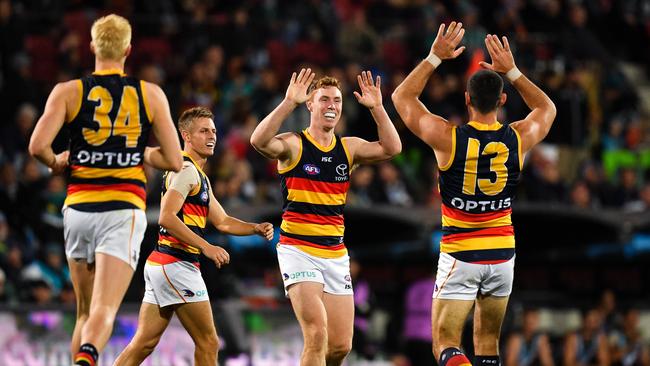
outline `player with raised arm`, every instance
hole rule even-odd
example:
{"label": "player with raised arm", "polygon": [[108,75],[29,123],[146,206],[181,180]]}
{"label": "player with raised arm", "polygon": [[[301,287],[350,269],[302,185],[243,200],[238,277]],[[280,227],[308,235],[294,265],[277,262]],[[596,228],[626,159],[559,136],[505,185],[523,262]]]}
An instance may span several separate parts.
{"label": "player with raised arm", "polygon": [[[333,133],[341,115],[343,104],[340,86],[336,79],[326,76],[312,84],[315,75],[308,69],[302,69],[299,74],[293,73],[285,98],[257,127],[251,137],[251,143],[261,154],[270,159],[277,159],[284,197],[280,242],[277,247],[278,260],[286,291],[302,330],[304,342],[300,365],[340,365],[351,349],[353,330],[354,307],[349,258],[343,238],[344,230],[343,211],[349,186],[349,178],[353,165],[386,160],[401,152],[401,144],[398,134],[383,106],[379,77],[374,81],[370,72],[363,72],[357,78],[362,93],[354,92],[358,102],[369,109],[377,125],[379,140],[372,142],[356,137],[339,137]],[[282,123],[296,107],[305,102],[310,114],[310,126],[299,133],[291,132],[276,135]]]}
{"label": "player with raised arm", "polygon": [[[465,99],[469,115],[469,122],[461,126],[454,126],[442,117],[430,112],[419,99],[420,94],[437,66],[444,60],[457,58],[465,48],[458,47],[465,33],[461,23],[452,22],[448,27],[441,25],[428,57],[417,66],[396,89],[392,96],[395,107],[409,129],[433,149],[440,169],[440,187],[442,199],[442,218],[443,234],[432,308],[433,351],[440,365],[467,365],[471,363],[459,348],[462,330],[470,311],[474,307],[474,335],[475,365],[500,365],[498,349],[501,326],[512,288],[515,252],[514,231],[511,220],[511,209],[525,154],[547,135],[557,112],[549,97],[517,69],[506,36],[501,41],[496,35],[487,35],[485,41],[492,63],[480,62],[484,69],[473,74],[468,81]],[[525,119],[505,125],[497,121],[497,111],[506,101],[500,74],[504,74],[521,96],[531,111]]]}

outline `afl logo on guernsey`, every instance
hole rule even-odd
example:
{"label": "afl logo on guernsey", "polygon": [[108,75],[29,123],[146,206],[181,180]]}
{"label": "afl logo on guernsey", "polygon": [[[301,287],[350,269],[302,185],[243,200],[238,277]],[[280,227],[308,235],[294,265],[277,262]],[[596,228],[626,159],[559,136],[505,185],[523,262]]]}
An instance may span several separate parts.
{"label": "afl logo on guernsey", "polygon": [[208,200],[208,196],[209,198],[208,192],[203,192],[201,195],[201,197],[202,201],[207,202]]}
{"label": "afl logo on guernsey", "polygon": [[304,164],[303,167],[303,169],[307,174],[312,175],[318,175],[320,172],[320,167],[319,169],[316,165],[310,164]]}

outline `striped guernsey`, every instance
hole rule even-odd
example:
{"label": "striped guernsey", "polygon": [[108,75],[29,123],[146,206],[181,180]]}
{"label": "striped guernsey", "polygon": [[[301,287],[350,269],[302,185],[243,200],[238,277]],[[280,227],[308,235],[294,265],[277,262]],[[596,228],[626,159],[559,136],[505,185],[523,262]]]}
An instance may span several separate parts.
{"label": "striped guernsey", "polygon": [[305,130],[300,133],[300,152],[298,158],[288,167],[279,171],[280,175],[284,201],[280,241],[280,245],[292,245],[312,255],[323,258],[334,258],[346,255],[347,251],[343,239],[345,226],[343,214],[349,182],[351,159],[340,137],[334,136],[330,145],[324,148]]}
{"label": "striped guernsey", "polygon": [[[210,187],[208,179],[206,175],[187,153],[183,152],[183,157],[184,161],[192,163],[196,168],[201,178],[201,182],[189,193],[177,215],[178,217],[188,228],[201,237],[205,237],[205,228],[207,223],[210,200]],[[167,257],[167,262],[158,264],[165,264],[171,261],[183,260],[198,263],[200,254],[201,253],[199,249],[182,242],[167,232],[167,230],[161,226],[159,232],[159,237],[156,252],[166,254],[166,257],[157,253],[149,257],[148,261],[157,262]],[[163,179],[163,186],[161,197],[167,192],[169,185],[170,172],[166,172]]]}
{"label": "striped guernsey", "polygon": [[447,165],[440,167],[440,184],[442,200],[442,223],[443,235],[440,246],[441,252],[447,253],[461,261],[473,263],[491,264],[505,262],[514,256],[515,250],[514,231],[511,220],[511,209],[523,162],[519,134],[512,128],[498,123],[487,125],[472,121],[465,125],[454,128],[452,135],[452,154]]}
{"label": "striped guernsey", "polygon": [[125,76],[121,70],[106,70],[78,80],[80,98],[75,116],[67,125],[70,132],[70,175],[65,205],[81,211],[98,212],[131,208],[145,209],[145,186],[146,180],[143,167],[145,149],[151,128],[151,115],[147,107],[143,84],[140,80]]}

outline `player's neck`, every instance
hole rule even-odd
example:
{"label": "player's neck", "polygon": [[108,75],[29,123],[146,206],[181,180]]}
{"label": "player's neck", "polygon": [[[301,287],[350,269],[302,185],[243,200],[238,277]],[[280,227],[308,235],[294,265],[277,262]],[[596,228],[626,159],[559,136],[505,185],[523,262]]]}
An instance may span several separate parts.
{"label": "player's neck", "polygon": [[119,70],[123,71],[124,69],[124,64],[125,64],[124,60],[119,61],[109,60],[101,60],[96,58],[95,63],[95,72],[99,72],[109,70]]}
{"label": "player's neck", "polygon": [[480,122],[478,123],[489,125],[499,122],[497,120],[497,111],[490,112],[486,114],[483,114],[476,111],[470,110],[469,114],[470,120],[471,121]]}
{"label": "player's neck", "polygon": [[326,147],[331,145],[334,134],[333,130],[327,130],[319,129],[313,126],[307,128],[307,133],[318,143],[322,146]]}
{"label": "player's neck", "polygon": [[207,157],[204,157],[199,154],[193,149],[188,147],[184,149],[184,152],[191,157],[194,162],[199,166],[199,168],[203,169],[205,164],[207,161]]}

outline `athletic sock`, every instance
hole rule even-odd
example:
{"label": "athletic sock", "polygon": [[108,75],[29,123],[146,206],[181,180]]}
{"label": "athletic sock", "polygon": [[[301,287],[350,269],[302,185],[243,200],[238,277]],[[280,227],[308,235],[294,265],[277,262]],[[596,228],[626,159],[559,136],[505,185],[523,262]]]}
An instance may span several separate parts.
{"label": "athletic sock", "polygon": [[475,356],[474,361],[474,365],[479,366],[499,366],[501,365],[500,361],[500,357],[498,355],[495,355],[491,356]]}
{"label": "athletic sock", "polygon": [[89,343],[85,343],[80,347],[78,352],[75,354],[74,361],[74,366],[94,366],[97,364],[98,356],[98,352],[95,346]]}
{"label": "athletic sock", "polygon": [[439,364],[441,366],[471,366],[470,362],[464,353],[457,348],[448,348],[443,350],[440,357]]}

